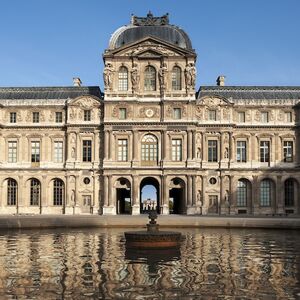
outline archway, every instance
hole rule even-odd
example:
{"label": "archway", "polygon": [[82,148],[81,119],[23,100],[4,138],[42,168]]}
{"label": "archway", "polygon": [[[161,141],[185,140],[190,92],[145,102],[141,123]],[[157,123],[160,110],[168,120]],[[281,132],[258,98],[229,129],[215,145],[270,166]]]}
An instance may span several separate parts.
{"label": "archway", "polygon": [[178,178],[175,178],[171,180],[169,187],[169,210],[170,214],[185,214],[186,212],[185,191],[185,183],[182,179]]}
{"label": "archway", "polygon": [[156,179],[151,177],[147,177],[142,180],[140,184],[140,212],[142,213],[146,213],[148,209],[152,210],[156,210],[158,214],[159,212],[160,214],[160,199],[159,194],[160,196],[160,190],[159,183]]}
{"label": "archway", "polygon": [[129,180],[125,178],[121,178],[116,181],[115,187],[116,189],[116,204],[117,214],[131,214],[131,186]]}

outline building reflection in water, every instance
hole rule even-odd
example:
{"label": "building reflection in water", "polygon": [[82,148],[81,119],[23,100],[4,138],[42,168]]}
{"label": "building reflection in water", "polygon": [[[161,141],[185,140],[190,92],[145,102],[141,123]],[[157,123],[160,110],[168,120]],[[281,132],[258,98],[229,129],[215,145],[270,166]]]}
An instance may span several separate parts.
{"label": "building reflection in water", "polygon": [[99,230],[66,231],[60,230],[34,232],[30,231],[4,233],[0,234],[0,299],[21,299],[26,297],[32,299],[113,299],[153,299],[157,298],[168,299],[194,299],[201,296],[213,300],[218,296],[270,299],[274,298],[293,299],[300,295],[300,239],[298,231],[204,229],[198,230],[181,230],[185,237],[180,250],[163,252],[152,251],[146,252],[126,250],[122,230]]}

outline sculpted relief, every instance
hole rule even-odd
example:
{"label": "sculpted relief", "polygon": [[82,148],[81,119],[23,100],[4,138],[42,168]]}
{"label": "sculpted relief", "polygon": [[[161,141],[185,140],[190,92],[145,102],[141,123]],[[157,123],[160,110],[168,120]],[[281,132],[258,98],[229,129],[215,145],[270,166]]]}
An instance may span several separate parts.
{"label": "sculpted relief", "polygon": [[195,63],[189,63],[186,67],[184,71],[185,77],[186,89],[188,90],[195,89],[196,77],[197,74],[195,65],[193,64]]}
{"label": "sculpted relief", "polygon": [[114,69],[112,65],[113,64],[107,63],[105,66],[103,73],[103,78],[104,82],[105,90],[110,90],[112,89],[113,77],[114,73]]}
{"label": "sculpted relief", "polygon": [[140,108],[139,113],[139,117],[144,118],[154,118],[159,117],[159,109],[155,107],[142,107],[144,108]]}

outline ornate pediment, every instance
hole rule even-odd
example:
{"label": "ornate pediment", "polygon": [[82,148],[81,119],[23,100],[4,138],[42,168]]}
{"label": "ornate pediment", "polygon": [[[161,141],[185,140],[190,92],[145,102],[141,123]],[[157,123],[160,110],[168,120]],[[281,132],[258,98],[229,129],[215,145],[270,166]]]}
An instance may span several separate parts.
{"label": "ornate pediment", "polygon": [[227,99],[217,96],[210,96],[208,97],[204,97],[200,98],[197,104],[200,105],[204,105],[208,107],[209,108],[214,108],[218,106],[221,106],[232,105],[234,104]]}
{"label": "ornate pediment", "polygon": [[100,101],[90,96],[82,96],[72,100],[69,104],[69,106],[78,106],[84,109],[90,109],[94,107],[99,107],[100,105]]}

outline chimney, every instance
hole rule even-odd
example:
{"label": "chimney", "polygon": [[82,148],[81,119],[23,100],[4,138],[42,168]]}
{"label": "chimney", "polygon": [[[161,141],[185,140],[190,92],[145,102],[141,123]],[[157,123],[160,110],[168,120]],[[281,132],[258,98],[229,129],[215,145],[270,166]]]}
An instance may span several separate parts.
{"label": "chimney", "polygon": [[225,86],[225,76],[224,75],[220,75],[220,77],[219,75],[216,81],[218,86]]}
{"label": "chimney", "polygon": [[79,77],[75,77],[74,79],[73,77],[73,86],[80,87],[82,83]]}

